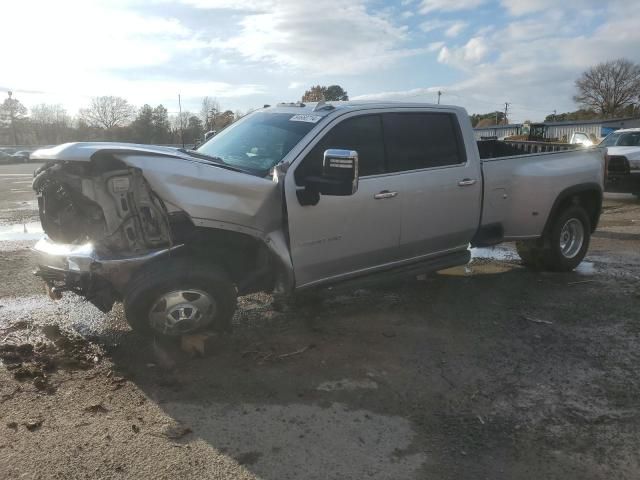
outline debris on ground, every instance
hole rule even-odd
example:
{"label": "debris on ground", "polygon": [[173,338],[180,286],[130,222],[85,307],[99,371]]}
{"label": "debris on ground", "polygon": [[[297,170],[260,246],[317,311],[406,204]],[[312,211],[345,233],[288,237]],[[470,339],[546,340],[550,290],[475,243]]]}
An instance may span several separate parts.
{"label": "debris on ground", "polygon": [[539,324],[552,325],[553,325],[553,322],[547,320],[539,319],[537,318],[524,315],[521,315],[522,318],[528,321]]}
{"label": "debris on ground", "polygon": [[88,406],[84,408],[84,412],[96,414],[99,413],[107,413],[108,409],[101,403],[97,403]]}
{"label": "debris on ground", "polygon": [[203,356],[210,353],[214,350],[213,345],[214,341],[218,338],[216,334],[212,332],[205,332],[191,335],[185,335],[181,337],[180,348],[186,353],[192,356]]}
{"label": "debris on ground", "polygon": [[24,423],[23,424],[26,428],[27,430],[32,432],[38,430],[42,425],[44,421],[43,419],[38,419],[36,420],[31,420]]}
{"label": "debris on ground", "polygon": [[162,429],[162,434],[166,437],[173,440],[178,440],[191,433],[194,431],[189,427],[179,422],[175,422],[167,425]]}

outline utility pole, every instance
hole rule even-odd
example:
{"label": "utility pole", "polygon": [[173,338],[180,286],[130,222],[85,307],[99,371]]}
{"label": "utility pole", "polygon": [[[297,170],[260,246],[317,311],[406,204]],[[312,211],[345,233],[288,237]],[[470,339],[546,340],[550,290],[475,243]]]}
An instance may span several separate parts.
{"label": "utility pole", "polygon": [[557,120],[556,119],[557,111],[555,108],[553,111],[553,121]]}
{"label": "utility pole", "polygon": [[505,126],[507,124],[507,120],[508,110],[510,104],[507,102],[505,102],[504,119],[503,118]]}
{"label": "utility pole", "polygon": [[438,97],[437,102],[437,104],[440,104],[440,100],[442,93],[439,89],[437,92]]}
{"label": "utility pole", "polygon": [[179,110],[180,132],[182,145],[183,150],[185,147],[184,136],[183,119],[181,107],[181,95],[179,94],[178,93],[179,109]]}

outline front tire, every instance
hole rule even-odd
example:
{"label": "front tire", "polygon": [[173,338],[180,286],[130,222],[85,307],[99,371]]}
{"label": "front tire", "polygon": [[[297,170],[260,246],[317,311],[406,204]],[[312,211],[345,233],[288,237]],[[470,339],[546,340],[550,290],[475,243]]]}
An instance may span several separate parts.
{"label": "front tire", "polygon": [[133,277],[129,284],[124,302],[126,320],[135,331],[148,336],[157,335],[174,337],[206,330],[225,332],[231,330],[231,320],[236,309],[237,289],[222,269],[214,265],[199,265],[196,260],[187,258],[161,261],[145,267]]}

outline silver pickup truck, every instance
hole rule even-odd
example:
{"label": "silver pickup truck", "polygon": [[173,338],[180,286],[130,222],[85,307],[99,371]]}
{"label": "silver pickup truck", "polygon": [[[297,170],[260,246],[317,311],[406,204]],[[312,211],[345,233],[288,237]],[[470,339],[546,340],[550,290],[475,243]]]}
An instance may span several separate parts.
{"label": "silver pickup truck", "polygon": [[67,290],[82,295],[105,312],[117,301],[123,301],[127,320],[134,329],[149,334],[180,335],[206,329],[228,330],[238,296],[265,290],[284,297],[312,287],[421,274],[469,262],[469,246],[484,246],[515,240],[524,264],[534,268],[565,271],[575,268],[584,257],[600,216],[604,175],[604,156],[600,148],[524,155],[510,151],[501,141],[477,146],[468,116],[463,108],[427,104],[341,103],[283,104],[251,113],[194,150],[112,143],[72,143],[34,152],[31,158],[47,162],[35,172],[33,187],[37,193],[41,220],[46,236],[35,245],[39,274],[55,299]]}

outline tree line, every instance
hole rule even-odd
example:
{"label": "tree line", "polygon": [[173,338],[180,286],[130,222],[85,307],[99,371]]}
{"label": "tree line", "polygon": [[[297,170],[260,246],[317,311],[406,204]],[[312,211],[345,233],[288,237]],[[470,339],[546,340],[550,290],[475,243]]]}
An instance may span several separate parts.
{"label": "tree line", "polygon": [[219,131],[243,115],[240,111],[223,110],[215,98],[203,97],[200,113],[186,112],[172,114],[161,104],[154,107],[146,104],[138,109],[122,97],[112,96],[94,97],[85,108],[81,108],[76,116],[70,116],[62,105],[41,103],[28,109],[9,91],[8,96],[0,105],[0,144],[25,145],[51,145],[76,141],[111,141],[153,144],[182,144],[191,145],[201,142],[206,131]]}

